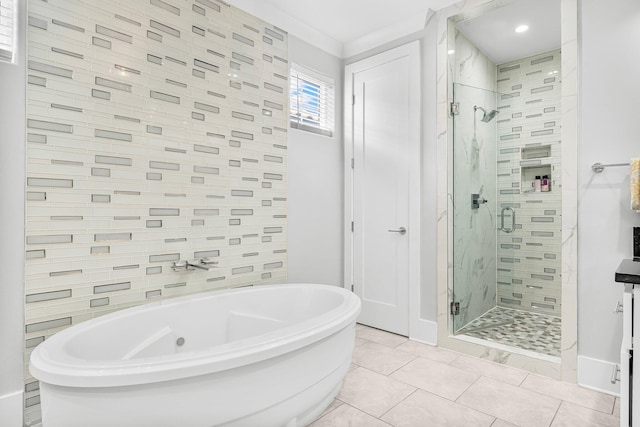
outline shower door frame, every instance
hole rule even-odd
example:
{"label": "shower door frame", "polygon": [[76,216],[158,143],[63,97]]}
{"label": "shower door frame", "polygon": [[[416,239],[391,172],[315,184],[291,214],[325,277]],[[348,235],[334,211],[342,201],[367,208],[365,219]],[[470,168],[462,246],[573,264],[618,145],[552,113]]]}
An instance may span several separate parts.
{"label": "shower door frame", "polygon": [[454,49],[454,30],[448,26],[449,18],[470,19],[498,8],[506,3],[502,0],[491,0],[484,2],[471,2],[461,7],[454,5],[439,11],[437,15],[437,87],[435,97],[437,101],[437,165],[438,169],[437,208],[438,216],[437,233],[438,257],[437,261],[438,345],[475,356],[485,358],[550,377],[573,383],[577,382],[577,232],[577,152],[578,128],[578,0],[560,0],[562,25],[561,32],[562,57],[561,76],[562,83],[561,102],[562,141],[561,156],[563,164],[562,190],[562,330],[560,363],[556,358],[535,357],[516,351],[511,351],[484,343],[471,342],[461,337],[453,336],[449,308],[452,292],[452,219],[450,214],[452,210],[452,121],[449,110],[453,85],[451,57],[448,51]]}
{"label": "shower door frame", "polygon": [[[458,314],[452,314],[452,334],[458,334],[469,323],[474,321],[499,305],[498,284],[500,277],[511,281],[518,266],[513,266],[510,272],[499,268],[499,257],[513,258],[515,250],[505,248],[498,250],[501,233],[512,233],[516,225],[513,221],[516,214],[512,208],[500,209],[501,205],[511,202],[514,197],[507,194],[498,194],[498,165],[499,149],[497,116],[487,123],[482,121],[482,113],[475,110],[497,111],[498,99],[501,94],[495,90],[453,82],[453,101],[458,112],[452,115],[453,131],[452,158],[454,175],[451,185],[454,214],[451,219],[453,228],[453,250],[452,301],[458,304]],[[471,208],[471,193],[476,193],[482,200],[478,207]],[[493,134],[487,134],[487,126],[492,126]],[[511,209],[512,215],[506,215],[505,209]],[[455,164],[466,160],[468,164]],[[513,153],[512,161],[517,157]]]}

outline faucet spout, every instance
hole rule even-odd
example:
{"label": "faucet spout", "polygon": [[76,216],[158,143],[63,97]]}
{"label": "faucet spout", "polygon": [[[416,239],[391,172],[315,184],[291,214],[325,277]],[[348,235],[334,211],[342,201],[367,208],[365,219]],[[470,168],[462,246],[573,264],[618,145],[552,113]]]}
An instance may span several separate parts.
{"label": "faucet spout", "polygon": [[208,258],[204,258],[202,259],[198,259],[187,261],[186,260],[187,268],[188,269],[192,268],[204,270],[209,271],[217,267],[218,261],[212,261]]}
{"label": "faucet spout", "polygon": [[184,261],[182,260],[174,262],[172,266],[173,271],[179,272],[180,271],[188,271],[198,269],[202,270],[209,271],[217,267],[218,262],[209,257],[204,258]]}

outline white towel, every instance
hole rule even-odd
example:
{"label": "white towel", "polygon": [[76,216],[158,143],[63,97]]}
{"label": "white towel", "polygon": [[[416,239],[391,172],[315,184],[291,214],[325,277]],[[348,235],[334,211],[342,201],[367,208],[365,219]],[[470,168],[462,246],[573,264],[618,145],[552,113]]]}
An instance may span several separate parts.
{"label": "white towel", "polygon": [[630,160],[630,180],[631,202],[631,209],[637,212],[640,212],[640,158],[635,158]]}

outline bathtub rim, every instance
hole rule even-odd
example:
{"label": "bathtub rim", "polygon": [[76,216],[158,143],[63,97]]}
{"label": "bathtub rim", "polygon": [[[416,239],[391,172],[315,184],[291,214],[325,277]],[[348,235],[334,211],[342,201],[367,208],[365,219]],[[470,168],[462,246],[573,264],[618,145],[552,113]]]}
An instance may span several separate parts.
{"label": "bathtub rim", "polygon": [[[315,284],[276,284],[209,291],[153,302],[107,314],[75,325],[55,334],[36,347],[31,354],[29,368],[32,375],[40,381],[57,386],[95,388],[129,386],[174,380],[225,371],[276,357],[302,348],[327,337],[355,323],[356,318],[360,311],[360,300],[355,294],[341,287]],[[299,324],[286,326],[280,329],[246,339],[213,347],[209,350],[205,350],[126,360],[94,360],[88,361],[74,357],[65,352],[63,347],[68,338],[116,318],[132,316],[144,310],[155,310],[200,298],[214,298],[218,295],[260,291],[267,292],[272,289],[302,288],[339,293],[344,298],[337,306],[317,316],[305,320]]]}

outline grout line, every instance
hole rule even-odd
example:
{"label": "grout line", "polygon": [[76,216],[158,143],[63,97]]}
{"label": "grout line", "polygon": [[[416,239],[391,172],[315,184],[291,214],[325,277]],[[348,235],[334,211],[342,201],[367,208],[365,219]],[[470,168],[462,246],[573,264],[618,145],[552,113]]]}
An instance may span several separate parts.
{"label": "grout line", "polygon": [[386,344],[383,344],[378,341],[373,340],[368,338],[356,335],[356,337],[366,341],[369,342],[370,342],[392,349],[396,349],[397,346],[404,344],[404,342],[400,343],[395,346],[391,346]]}
{"label": "grout line", "polygon": [[[493,414],[484,411],[464,404],[458,401],[463,394],[471,388],[475,383],[479,381],[482,376],[481,374],[478,379],[471,384],[465,391],[460,394],[453,403],[454,403],[468,409],[484,414],[491,417],[495,418],[494,422],[492,422],[492,427],[499,419],[505,421],[506,421]],[[514,424],[512,423],[508,422],[510,423],[508,424]],[[486,377],[484,378],[488,378],[490,377]]]}
{"label": "grout line", "polygon": [[355,406],[345,402],[344,404],[351,407],[351,408],[355,409],[355,410],[367,415],[384,423],[392,427],[394,427],[393,426],[385,421],[380,419],[380,418],[373,415],[365,411],[360,409]]}
{"label": "grout line", "polygon": [[416,389],[399,402],[397,404],[390,408],[378,417],[376,417],[382,421],[385,421],[381,418],[395,408],[406,400],[411,396],[420,390],[425,391],[417,387],[413,386]]}
{"label": "grout line", "polygon": [[[466,387],[464,391],[462,391],[458,397],[454,400],[452,401],[463,406],[467,407],[467,406],[463,404],[458,402],[458,401],[463,394],[464,394],[475,384],[483,377],[483,375],[479,375],[477,379],[471,383],[468,387]],[[493,416],[494,415],[488,414],[489,415]],[[484,378],[488,378],[490,377],[486,377]],[[470,408],[473,409],[475,408]]]}
{"label": "grout line", "polygon": [[[401,345],[410,340],[409,337],[402,335],[393,333],[385,330],[372,327],[360,324],[361,328],[356,328],[356,337],[382,345],[389,348],[395,348]],[[358,329],[363,330],[370,330],[379,332],[381,336],[387,335],[393,337],[401,337],[405,339],[405,340],[393,346],[380,343],[380,342],[372,340],[362,336],[358,336]]]}
{"label": "grout line", "polygon": [[[578,402],[566,400],[564,399],[559,399],[563,402],[567,402],[567,403],[582,407],[583,408],[594,412],[612,416],[616,416],[612,413],[615,409],[615,404],[614,402],[614,407],[608,412],[603,411],[593,407],[583,405],[582,402]],[[550,396],[548,397],[552,397],[554,396]]]}
{"label": "grout line", "polygon": [[[583,408],[589,410],[599,413],[615,416],[613,412],[615,409],[615,396],[613,401],[612,408],[608,411],[603,411],[592,406],[587,406],[581,401],[573,401],[567,400],[563,398],[554,396],[541,392],[527,388],[522,387],[527,378],[531,375],[537,375],[550,380],[558,383],[565,384],[564,381],[555,379],[532,373],[528,373],[528,374],[519,386],[519,387],[529,391],[535,392],[541,394],[545,396],[559,400],[562,402],[566,402]],[[607,394],[594,390],[582,387],[578,384],[566,383],[584,390],[592,391],[597,394],[603,396],[608,396]]]}
{"label": "grout line", "polygon": [[[521,388],[522,388],[523,385],[531,374],[527,372],[527,373],[520,383],[517,386]],[[527,389],[525,388],[524,388],[525,390]]]}
{"label": "grout line", "polygon": [[[310,425],[312,425],[318,422],[323,419],[331,413],[336,409],[335,407],[335,409],[324,414],[313,420]],[[344,405],[348,405],[357,410],[357,408],[353,407],[353,406],[343,402]],[[341,404],[340,406],[342,406]]]}
{"label": "grout line", "polygon": [[[346,404],[346,403],[340,400],[337,397],[333,399],[341,402],[341,405],[339,405],[327,412],[322,414],[322,415],[312,421],[312,424],[316,422],[330,414],[343,405]],[[329,404],[333,404],[333,402]]]}
{"label": "grout line", "polygon": [[413,359],[410,360],[400,366],[399,367],[388,374],[384,375],[388,377],[389,377],[394,373],[406,366],[410,363],[414,361],[420,357],[412,353],[407,353],[409,354],[413,356],[414,356]]}
{"label": "grout line", "polygon": [[565,401],[564,400],[560,400],[560,404],[559,404],[549,425],[550,426],[552,426],[559,412],[560,408]]}
{"label": "grout line", "polygon": [[[400,343],[399,343],[393,347],[390,348],[396,349],[398,349],[396,348],[404,344],[408,341],[409,341],[409,338],[407,338],[407,340]],[[403,351],[401,350],[400,350],[398,351]]]}

